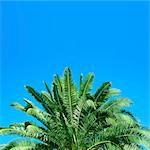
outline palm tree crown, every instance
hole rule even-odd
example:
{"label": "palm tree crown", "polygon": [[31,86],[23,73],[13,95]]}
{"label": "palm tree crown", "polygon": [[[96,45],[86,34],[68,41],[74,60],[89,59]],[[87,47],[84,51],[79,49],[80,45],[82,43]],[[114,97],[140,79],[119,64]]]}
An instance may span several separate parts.
{"label": "palm tree crown", "polygon": [[105,82],[97,89],[95,93],[91,93],[92,84],[94,77],[93,73],[89,73],[84,80],[81,74],[80,76],[80,84],[78,89],[73,81],[70,69],[66,67],[63,77],[61,78],[57,75],[55,75],[52,85],[52,92],[45,81],[44,84],[46,88],[46,91],[38,92],[33,88],[29,86],[25,87],[30,94],[42,105],[43,109],[41,109],[36,106],[28,99],[24,99],[26,106],[23,106],[16,102],[10,105],[20,110],[31,116],[32,116],[42,124],[41,126],[33,122],[29,121],[22,123],[16,123],[12,124],[8,127],[0,127],[0,135],[10,134],[15,134],[26,138],[15,140],[5,145],[1,146],[0,150],[1,149],[6,150],[42,150],[40,149],[51,150],[55,149],[62,150],[140,150],[146,148],[150,148],[150,140],[149,129],[142,126],[130,112],[125,109],[126,106],[129,106],[133,103],[128,98],[124,98],[119,96],[120,90],[111,88],[111,82]]}

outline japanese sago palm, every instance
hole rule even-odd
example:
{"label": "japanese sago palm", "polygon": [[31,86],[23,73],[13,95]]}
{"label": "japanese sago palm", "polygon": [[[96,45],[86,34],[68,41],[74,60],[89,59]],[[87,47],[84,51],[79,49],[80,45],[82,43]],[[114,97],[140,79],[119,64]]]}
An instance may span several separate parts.
{"label": "japanese sago palm", "polygon": [[150,139],[149,130],[141,125],[137,120],[129,111],[125,109],[126,106],[130,106],[133,103],[128,98],[120,97],[120,90],[111,88],[111,82],[104,82],[93,94],[91,91],[94,75],[90,72],[83,81],[83,77],[80,74],[80,84],[78,88],[73,81],[70,69],[66,67],[63,77],[61,78],[57,75],[55,75],[52,85],[52,91],[49,87],[46,82],[44,82],[45,88],[46,86],[46,91],[38,92],[33,88],[29,86],[25,86],[26,90],[39,102],[43,109],[41,109],[33,104],[29,99],[23,99],[27,105],[23,106],[18,103],[10,104],[14,107],[19,110],[20,110],[33,117],[40,122],[40,125],[36,122],[27,121],[22,123],[14,123],[7,127],[0,127],[0,135],[12,135],[10,134],[18,135],[25,138],[18,139],[20,140],[15,140],[5,145],[1,146],[1,149],[6,150],[45,150],[50,150],[54,149],[63,150],[132,150],[140,150],[146,148],[150,148]]}

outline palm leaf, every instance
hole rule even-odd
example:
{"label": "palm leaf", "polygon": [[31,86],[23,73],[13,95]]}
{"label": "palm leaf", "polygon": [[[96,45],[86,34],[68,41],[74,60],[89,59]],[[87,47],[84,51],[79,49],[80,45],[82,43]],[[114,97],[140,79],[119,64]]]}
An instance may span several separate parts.
{"label": "palm leaf", "polygon": [[43,141],[44,142],[49,142],[50,140],[46,132],[35,131],[37,132],[35,133],[36,132],[32,132],[34,131],[33,128],[35,127],[29,127],[28,130],[26,130],[18,128],[0,128],[0,135],[13,135],[11,134],[15,135],[13,134],[18,135],[24,137],[28,137]]}
{"label": "palm leaf", "polygon": [[49,114],[45,112],[44,112],[37,107],[30,101],[26,99],[23,100],[28,104],[26,105],[28,106],[24,107],[21,105],[17,103],[14,103],[10,105],[14,107],[15,107],[15,108],[20,110],[26,113],[27,114],[32,116],[42,123],[42,124],[48,128],[49,128],[50,123],[51,124],[54,124],[52,119],[51,118],[50,114]]}
{"label": "palm leaf", "polygon": [[[92,85],[94,77],[94,74],[93,73],[89,73],[86,77],[83,83],[82,84],[81,88],[79,92],[79,97],[84,96],[90,92]],[[81,80],[81,76],[80,75],[80,80]],[[80,82],[81,82],[81,81],[80,81]]]}
{"label": "palm leaf", "polygon": [[49,87],[45,81],[43,82],[46,88],[46,89],[50,96],[50,99],[54,101],[53,96],[52,98],[52,94]]}
{"label": "palm leaf", "polygon": [[48,113],[51,113],[51,110],[50,110],[48,105],[46,101],[42,98],[41,94],[39,93],[35,90],[33,90],[35,89],[29,86],[25,86],[25,87],[30,94],[39,102]]}
{"label": "palm leaf", "polygon": [[114,111],[123,108],[121,107],[129,106],[133,103],[132,102],[130,99],[126,98],[115,98],[117,99],[113,99],[111,100],[106,103],[103,104],[103,106],[102,104],[100,108],[102,109],[109,110],[107,109],[111,110],[115,110]]}
{"label": "palm leaf", "polygon": [[105,102],[107,94],[109,93],[109,90],[111,86],[111,82],[104,82],[97,90],[94,95],[94,98],[96,102],[99,102],[99,105]]}
{"label": "palm leaf", "polygon": [[130,111],[126,110],[126,106],[130,106],[132,103],[130,99],[126,98],[119,97],[120,90],[116,89],[111,89],[111,82],[105,82],[98,88],[94,94],[91,91],[94,75],[90,72],[83,81],[82,73],[80,76],[79,90],[77,91],[75,84],[72,79],[72,75],[70,69],[66,68],[64,72],[64,76],[61,78],[57,75],[55,75],[52,85],[52,94],[49,87],[45,81],[44,84],[47,91],[38,92],[33,88],[27,85],[26,88],[31,95],[42,105],[44,109],[40,109],[36,106],[29,99],[23,99],[27,105],[23,106],[17,102],[10,105],[24,112],[28,115],[32,116],[42,124],[41,126],[37,124],[30,121],[26,121],[22,123],[14,123],[7,127],[0,127],[0,135],[10,135],[14,134],[26,138],[19,141],[13,141],[8,144],[0,146],[0,149],[9,150],[7,149],[16,150],[24,149],[28,150],[33,149],[37,150],[44,149],[71,150],[69,149],[76,150],[78,149],[87,150],[141,150],[145,148],[150,149],[150,129],[143,127]]}
{"label": "palm leaf", "polygon": [[63,90],[61,81],[58,75],[56,74],[54,77],[53,84],[54,82],[57,86],[58,90],[60,96],[62,96],[62,92]]}
{"label": "palm leaf", "polygon": [[71,72],[69,68],[66,68],[64,74],[64,97],[63,101],[64,105],[66,108],[67,116],[70,121],[71,125],[73,125],[73,112],[77,102],[77,100],[75,86],[72,80],[71,73]]}
{"label": "palm leaf", "polygon": [[36,142],[32,140],[15,140],[11,142],[5,146],[4,146],[2,150],[35,150],[39,149],[48,150],[48,148],[49,150],[48,145],[41,143]]}
{"label": "palm leaf", "polygon": [[79,91],[81,91],[83,84],[83,74],[80,74],[80,84]]}

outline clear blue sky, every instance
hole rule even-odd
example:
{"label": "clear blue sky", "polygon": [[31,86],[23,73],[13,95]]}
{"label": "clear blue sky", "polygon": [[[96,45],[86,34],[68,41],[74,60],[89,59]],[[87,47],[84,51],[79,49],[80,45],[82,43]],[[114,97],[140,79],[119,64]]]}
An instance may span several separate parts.
{"label": "clear blue sky", "polygon": [[[34,87],[39,91],[45,88],[42,83],[43,79],[50,84],[52,82],[53,74],[57,73],[61,75],[65,66],[70,66],[73,72],[74,81],[79,81],[79,75],[82,71],[84,75],[89,72],[95,72],[95,79],[93,91],[104,81],[112,81],[113,87],[120,88],[122,92],[122,96],[126,96],[132,99],[134,103],[133,107],[129,109],[141,120],[141,123],[147,126],[150,125],[150,121],[148,117],[149,100],[148,95],[148,2],[2,2],[1,9],[1,70],[0,111],[0,126],[6,126],[10,123],[17,122],[21,122],[31,119],[23,113],[14,109],[9,106],[12,102],[16,101],[23,104],[23,97],[32,99],[27,93],[24,88],[24,85],[30,85]],[[9,141],[10,137],[4,137],[0,139],[1,143]]]}

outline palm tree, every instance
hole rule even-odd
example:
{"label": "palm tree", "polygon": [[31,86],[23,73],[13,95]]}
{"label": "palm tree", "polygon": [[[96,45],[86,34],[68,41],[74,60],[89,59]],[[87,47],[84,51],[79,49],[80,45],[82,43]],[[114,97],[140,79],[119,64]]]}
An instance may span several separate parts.
{"label": "palm tree", "polygon": [[111,82],[104,82],[97,90],[93,95],[91,92],[92,84],[94,77],[93,73],[89,73],[84,80],[81,74],[80,76],[80,83],[78,91],[74,81],[73,83],[71,72],[69,68],[66,68],[63,77],[61,78],[57,75],[55,75],[54,80],[52,84],[52,93],[46,82],[44,82],[47,91],[48,92],[44,91],[40,93],[33,88],[29,86],[25,87],[30,94],[42,105],[43,109],[41,109],[36,106],[28,99],[24,99],[26,106],[23,106],[16,102],[10,105],[20,110],[33,117],[37,120],[43,125],[40,126],[34,122],[28,121],[21,123],[16,123],[12,124],[8,127],[0,127],[0,135],[9,135],[13,134],[25,137],[18,140],[15,140],[1,147],[1,149],[6,150],[39,150],[43,149],[48,150],[56,149],[61,150],[108,150],[140,150],[146,148],[150,148],[150,140],[149,129],[146,128],[140,125],[136,118],[128,111],[124,107],[129,106],[133,103],[127,98],[123,98],[119,96],[121,90],[115,89],[111,89]]}

